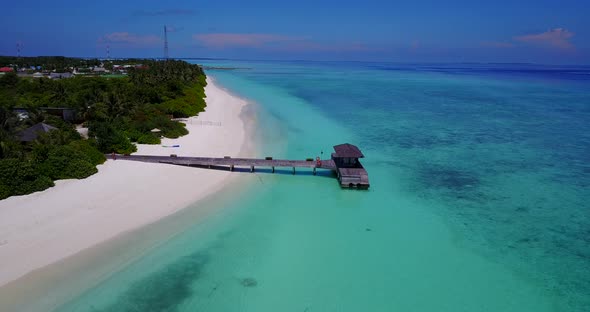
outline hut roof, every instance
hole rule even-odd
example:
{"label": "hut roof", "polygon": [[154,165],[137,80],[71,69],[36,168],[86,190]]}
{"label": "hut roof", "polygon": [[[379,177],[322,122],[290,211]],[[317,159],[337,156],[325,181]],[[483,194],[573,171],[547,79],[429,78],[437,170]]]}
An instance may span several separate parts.
{"label": "hut roof", "polygon": [[359,158],[363,158],[364,156],[357,146],[351,144],[345,143],[347,144],[342,144],[334,146],[334,149],[336,153],[336,157],[342,157]]}
{"label": "hut roof", "polygon": [[58,129],[50,125],[43,123],[38,123],[24,130],[19,134],[19,138],[21,142],[29,142],[33,141],[38,138],[38,133],[43,132],[41,133],[45,133]]}
{"label": "hut roof", "polygon": [[71,78],[73,75],[71,73],[67,72],[65,73],[51,73],[49,77],[49,78],[54,79]]}

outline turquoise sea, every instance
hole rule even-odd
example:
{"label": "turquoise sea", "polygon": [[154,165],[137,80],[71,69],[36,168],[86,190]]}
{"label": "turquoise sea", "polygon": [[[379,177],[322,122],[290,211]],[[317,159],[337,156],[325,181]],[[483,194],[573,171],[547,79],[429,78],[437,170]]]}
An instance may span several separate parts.
{"label": "turquoise sea", "polygon": [[344,62],[285,62],[193,60],[207,65],[240,67],[236,70],[208,70],[208,74],[229,91],[254,103],[251,113],[257,124],[258,155],[301,159],[331,154],[333,145],[348,142],[358,145],[367,157],[362,161],[370,174],[371,188],[367,191],[342,190],[329,173],[314,176],[309,172],[271,174],[263,169],[254,174],[238,173],[243,188],[221,193],[189,209],[210,208],[212,212],[203,220],[180,227],[175,235],[105,277],[101,282],[75,296],[57,311],[378,311],[589,311],[590,297],[590,67],[566,67],[517,64],[407,64]]}

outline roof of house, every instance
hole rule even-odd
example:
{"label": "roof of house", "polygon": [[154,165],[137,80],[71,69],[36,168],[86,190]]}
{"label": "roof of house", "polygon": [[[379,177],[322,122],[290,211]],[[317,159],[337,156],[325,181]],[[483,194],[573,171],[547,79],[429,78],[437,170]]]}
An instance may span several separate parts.
{"label": "roof of house", "polygon": [[354,145],[346,143],[347,144],[342,144],[334,146],[334,148],[337,157],[342,157],[359,158],[363,158],[364,156],[360,150]]}
{"label": "roof of house", "polygon": [[10,72],[14,71],[13,68],[9,67],[1,67],[0,70],[0,72]]}
{"label": "roof of house", "polygon": [[54,79],[57,78],[71,78],[72,76],[72,74],[70,73],[51,73],[49,77]]}
{"label": "roof of house", "polygon": [[19,134],[19,138],[21,142],[29,142],[33,141],[37,138],[39,133],[45,133],[58,129],[50,125],[43,123],[38,123],[24,130]]}

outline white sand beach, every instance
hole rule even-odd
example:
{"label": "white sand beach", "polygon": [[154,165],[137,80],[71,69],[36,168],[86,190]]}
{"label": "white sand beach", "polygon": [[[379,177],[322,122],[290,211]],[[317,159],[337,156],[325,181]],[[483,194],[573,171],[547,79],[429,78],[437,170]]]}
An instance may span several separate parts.
{"label": "white sand beach", "polygon": [[[230,172],[119,160],[109,160],[100,166],[98,173],[86,179],[57,181],[56,186],[45,191],[23,196],[13,197],[0,201],[0,287],[33,271],[73,255],[83,250],[166,217],[215,192],[231,181]],[[207,109],[197,117],[185,119],[189,134],[178,139],[164,139],[160,145],[139,145],[137,154],[148,155],[210,156],[215,157],[230,156],[245,156],[246,132],[241,113],[247,102],[226,92],[217,86],[209,78],[206,90]],[[167,148],[162,145],[181,145],[177,148]]]}

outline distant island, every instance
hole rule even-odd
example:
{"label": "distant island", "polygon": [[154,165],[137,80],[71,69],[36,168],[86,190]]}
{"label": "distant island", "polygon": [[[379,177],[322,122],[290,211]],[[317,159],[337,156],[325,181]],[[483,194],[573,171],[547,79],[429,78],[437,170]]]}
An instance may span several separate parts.
{"label": "distant island", "polygon": [[133,143],[150,144],[160,144],[160,137],[175,138],[188,134],[184,124],[173,119],[193,116],[204,110],[206,77],[201,67],[184,61],[136,59],[116,60],[105,60],[59,57],[14,57],[0,56],[0,200],[15,195],[22,195],[43,190],[54,185],[54,180],[87,177],[97,172],[96,165],[105,162],[104,153],[117,153],[128,154],[137,150]]}

